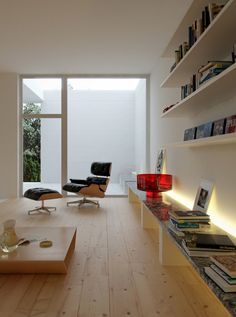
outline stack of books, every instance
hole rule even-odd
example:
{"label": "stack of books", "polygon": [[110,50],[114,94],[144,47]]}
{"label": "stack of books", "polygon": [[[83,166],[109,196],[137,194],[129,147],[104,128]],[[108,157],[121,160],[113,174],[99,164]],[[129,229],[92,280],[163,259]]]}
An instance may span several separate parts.
{"label": "stack of books", "polygon": [[198,71],[199,75],[199,85],[200,85],[212,78],[219,74],[227,68],[233,64],[233,61],[208,61],[208,63],[200,68]]}
{"label": "stack of books", "polygon": [[204,212],[200,211],[182,211],[178,210],[176,211],[170,211],[169,214],[170,218],[168,226],[170,230],[176,234],[178,236],[185,236],[184,232],[201,232],[209,229],[210,227],[210,216]]}
{"label": "stack of books", "polygon": [[205,267],[205,272],[221,289],[225,292],[236,292],[236,254],[231,254],[233,255],[226,255],[212,256],[211,259],[212,263],[209,267]]}
{"label": "stack of books", "polygon": [[223,234],[200,233],[195,233],[192,235],[187,237],[182,240],[182,245],[184,249],[189,256],[208,257],[218,255],[230,255],[235,254],[236,248],[235,244],[231,240],[227,235]]}

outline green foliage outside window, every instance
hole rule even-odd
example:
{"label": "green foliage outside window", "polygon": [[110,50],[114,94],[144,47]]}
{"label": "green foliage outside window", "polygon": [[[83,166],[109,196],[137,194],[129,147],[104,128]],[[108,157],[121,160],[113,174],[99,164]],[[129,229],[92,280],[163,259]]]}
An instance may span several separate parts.
{"label": "green foliage outside window", "polygon": [[[40,155],[41,133],[41,120],[38,118],[34,118],[26,119],[26,117],[23,121],[23,131],[24,135],[23,146],[23,182],[40,182],[41,177],[40,176],[40,168],[41,162]],[[28,103],[23,105],[23,114],[39,114],[41,109],[40,105],[32,103]]]}

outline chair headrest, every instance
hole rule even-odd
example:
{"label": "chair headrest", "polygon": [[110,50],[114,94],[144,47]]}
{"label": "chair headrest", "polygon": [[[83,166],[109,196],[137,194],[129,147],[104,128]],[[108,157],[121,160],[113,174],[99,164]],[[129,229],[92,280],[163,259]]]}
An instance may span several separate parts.
{"label": "chair headrest", "polygon": [[91,173],[98,176],[106,176],[106,177],[110,176],[111,168],[112,163],[110,162],[93,162],[91,166]]}

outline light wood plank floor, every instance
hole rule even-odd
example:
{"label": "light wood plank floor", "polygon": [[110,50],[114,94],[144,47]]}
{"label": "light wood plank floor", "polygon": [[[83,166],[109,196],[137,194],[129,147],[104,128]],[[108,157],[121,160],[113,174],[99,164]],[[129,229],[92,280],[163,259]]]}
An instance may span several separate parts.
{"label": "light wood plank floor", "polygon": [[31,316],[44,317],[99,317],[120,317],[124,316],[145,317],[152,317],[156,316],[165,317],[223,317],[230,316],[210,291],[189,268],[181,267],[163,267],[159,264],[157,254],[158,245],[154,238],[153,231],[140,229],[140,216],[137,204],[129,204],[127,198],[106,198],[100,201],[101,208],[87,207],[79,209],[75,206],[66,207],[66,199],[48,201],[48,205],[57,206],[57,211],[49,215],[28,215],[27,210],[35,207],[35,202],[23,198],[4,202],[0,204],[0,222],[10,218],[15,218],[18,226],[78,226],[76,248],[70,263],[69,272],[65,275],[14,275],[0,274],[0,317],[27,317]]}

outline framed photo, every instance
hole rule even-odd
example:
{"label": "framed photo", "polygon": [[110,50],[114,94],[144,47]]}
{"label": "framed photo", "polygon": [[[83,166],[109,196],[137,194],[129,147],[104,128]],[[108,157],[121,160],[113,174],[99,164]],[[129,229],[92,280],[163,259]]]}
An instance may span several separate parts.
{"label": "framed photo", "polygon": [[184,133],[184,141],[192,140],[195,139],[196,131],[196,127],[192,128],[190,128],[185,130]]}
{"label": "framed photo", "polygon": [[197,127],[196,135],[196,139],[202,138],[209,137],[212,135],[212,128],[213,124],[212,122],[208,122],[208,123],[203,124]]}
{"label": "framed photo", "polygon": [[226,119],[224,118],[222,119],[220,119],[213,122],[213,127],[212,136],[221,135],[225,133],[225,127]]}
{"label": "framed photo", "polygon": [[163,169],[165,157],[166,152],[164,148],[160,148],[162,149],[159,149],[157,157],[156,169],[156,173],[159,174],[163,173]]}
{"label": "framed photo", "polygon": [[234,115],[226,118],[226,122],[225,133],[232,133],[236,132],[236,115]]}
{"label": "framed photo", "polygon": [[193,210],[203,211],[206,212],[208,208],[208,207],[211,197],[214,185],[209,181],[205,180],[201,180],[197,193],[194,203]]}

